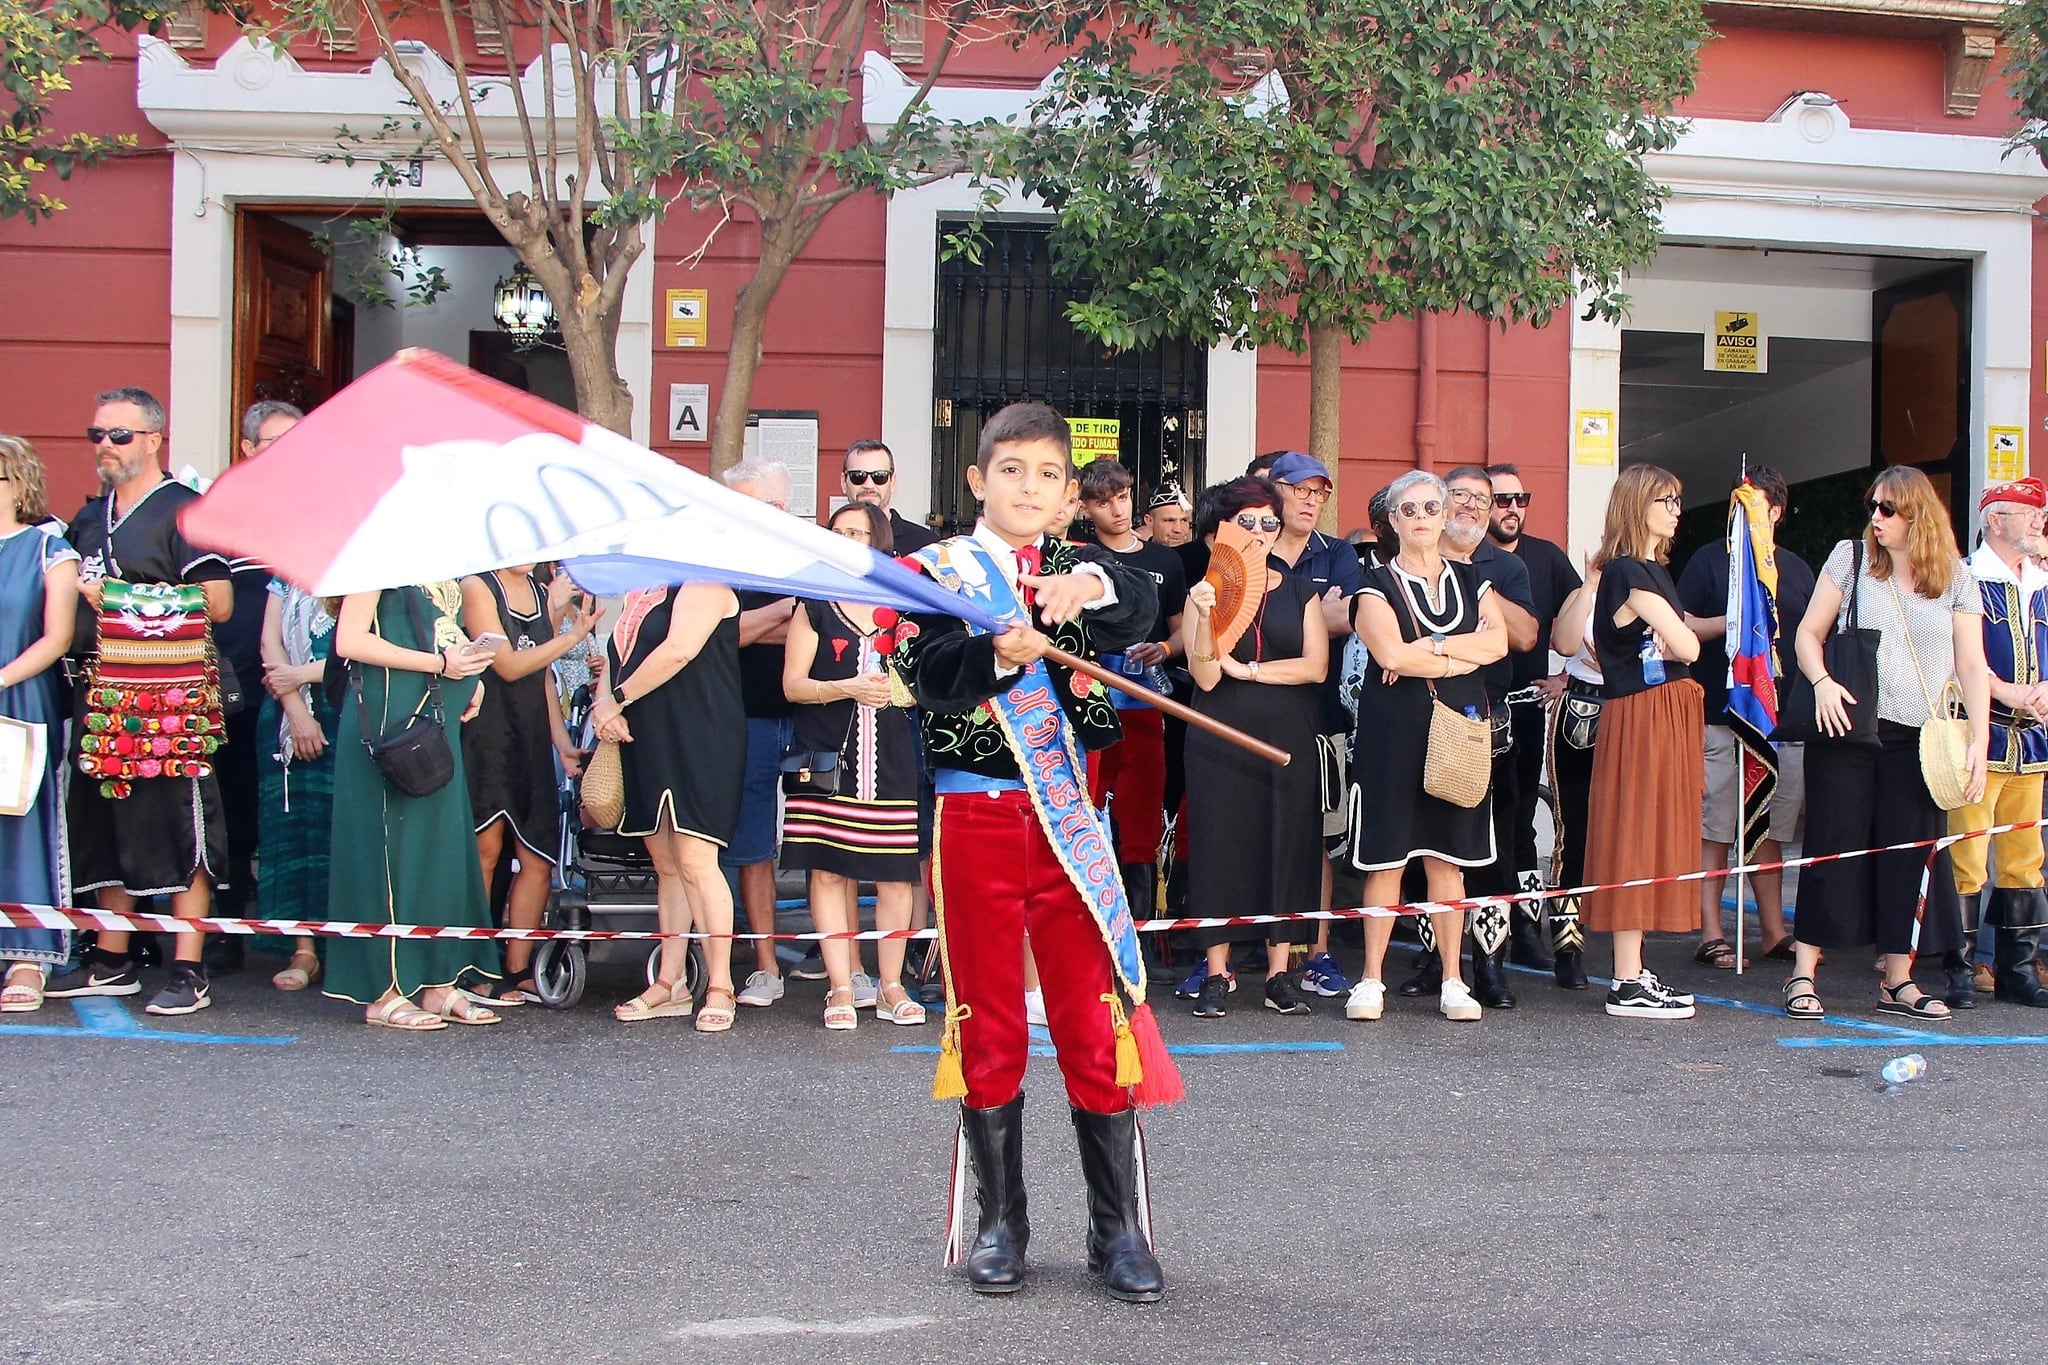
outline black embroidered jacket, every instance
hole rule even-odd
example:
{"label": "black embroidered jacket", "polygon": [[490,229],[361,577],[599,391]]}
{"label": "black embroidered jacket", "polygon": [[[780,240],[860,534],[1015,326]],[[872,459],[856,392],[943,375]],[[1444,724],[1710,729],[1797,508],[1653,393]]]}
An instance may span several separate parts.
{"label": "black embroidered jacket", "polygon": [[[913,613],[900,631],[891,662],[920,708],[927,767],[951,768],[1004,779],[1019,776],[1015,760],[996,717],[984,704],[1015,676],[998,677],[993,635],[971,635],[960,618]],[[1041,573],[1048,576],[1069,573],[1082,561],[1099,566],[1115,587],[1115,603],[1083,612],[1079,620],[1053,625],[1034,615],[1034,625],[1062,649],[1092,660],[1102,652],[1120,652],[1145,639],[1157,609],[1157,592],[1149,574],[1092,550],[1060,540],[1045,540]],[[1084,750],[1101,750],[1121,738],[1121,727],[1103,685],[1048,659],[1045,665]]]}

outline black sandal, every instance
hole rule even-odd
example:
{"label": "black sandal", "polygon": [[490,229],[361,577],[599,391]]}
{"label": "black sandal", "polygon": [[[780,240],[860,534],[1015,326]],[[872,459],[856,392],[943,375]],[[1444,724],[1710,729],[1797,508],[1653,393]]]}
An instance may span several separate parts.
{"label": "black sandal", "polygon": [[1694,953],[1694,962],[1720,969],[1732,969],[1736,966],[1737,958],[1734,949],[1725,939],[1717,938],[1703,942]]}
{"label": "black sandal", "polygon": [[1881,985],[1881,999],[1876,1012],[1913,1018],[1925,1022],[1950,1022],[1954,1015],[1945,1004],[1923,992],[1910,1002],[1900,999],[1900,993],[1909,988],[1919,989],[1910,978],[1898,985]]}
{"label": "black sandal", "polygon": [[[1823,1003],[1816,992],[1816,980],[1810,976],[1801,975],[1789,978],[1785,984],[1784,1012],[1788,1017],[1807,1020],[1820,1020],[1826,1017]],[[1804,987],[1796,990],[1802,983]]]}

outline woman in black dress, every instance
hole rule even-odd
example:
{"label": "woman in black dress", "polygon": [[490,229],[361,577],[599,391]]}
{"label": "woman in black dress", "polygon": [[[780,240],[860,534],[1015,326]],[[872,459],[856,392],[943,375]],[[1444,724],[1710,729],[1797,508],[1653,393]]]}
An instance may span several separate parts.
{"label": "woman in black dress", "polygon": [[[857,886],[865,880],[876,885],[875,927],[882,930],[909,930],[920,863],[927,852],[919,821],[920,768],[913,708],[896,703],[886,662],[895,641],[875,620],[876,608],[861,604],[808,601],[790,620],[785,643],[783,690],[795,707],[795,746],[801,751],[838,754],[838,787],[831,794],[791,791],[785,799],[781,868],[809,870],[808,892],[814,928],[822,934],[858,930]],[[852,975],[862,969],[858,940],[823,939],[818,947],[829,978],[824,1027],[845,1031],[857,1026]],[[907,941],[898,937],[877,943],[878,979],[876,1018],[905,1026],[925,1023],[925,1009],[901,984]],[[886,515],[869,503],[849,503],[832,515],[832,531],[889,554],[894,544]]]}
{"label": "woman in black dress", "polygon": [[[1465,895],[1462,868],[1488,865],[1496,859],[1490,796],[1469,810],[1427,793],[1423,785],[1433,700],[1468,715],[1485,716],[1489,704],[1477,670],[1505,656],[1508,646],[1503,615],[1487,584],[1469,564],[1446,560],[1438,550],[1449,498],[1441,479],[1413,470],[1391,484],[1387,501],[1400,548],[1389,560],[1366,571],[1364,590],[1352,603],[1354,629],[1371,654],[1359,700],[1352,771],[1359,789],[1352,803],[1350,858],[1365,875],[1364,900],[1375,907],[1400,903],[1403,872],[1414,859],[1421,858],[1431,900],[1458,900]],[[1431,914],[1442,966],[1439,1009],[1452,1021],[1477,1021],[1482,1009],[1459,976],[1464,912],[1454,909]],[[1346,1016],[1355,1020],[1378,1020],[1384,1009],[1383,965],[1395,920],[1377,915],[1366,920],[1363,977],[1347,999]]]}
{"label": "woman in black dress", "polygon": [[[538,928],[545,910],[559,849],[559,789],[555,764],[557,756],[571,778],[579,772],[578,755],[566,731],[551,665],[592,632],[597,618],[594,609],[575,612],[570,630],[556,635],[531,564],[462,579],[464,618],[479,640],[498,635],[507,640],[494,654],[492,685],[485,688],[478,715],[462,729],[464,763],[485,886],[493,888],[500,865],[510,853],[518,863],[507,892],[503,921],[511,928]],[[532,980],[533,943],[509,940],[504,946],[504,977],[494,999],[507,1007],[539,1001]],[[507,846],[508,837],[519,845],[515,855]]]}
{"label": "woman in black dress", "polygon": [[[693,583],[628,594],[610,640],[607,676],[612,680],[592,709],[596,737],[620,743],[625,801],[619,834],[643,838],[656,869],[658,926],[665,933],[696,931],[712,936],[706,947],[707,999],[695,1022],[699,1032],[730,1030],[735,1014],[730,957],[734,898],[717,861],[738,817],[744,768],[745,720],[738,665],[738,600],[730,589],[718,584]],[[615,1016],[625,1022],[690,1015],[693,1005],[684,980],[686,941],[665,939],[656,981],[648,990],[615,1008]]]}
{"label": "woman in black dress", "polygon": [[[1320,903],[1322,807],[1315,748],[1320,725],[1319,690],[1328,666],[1328,637],[1312,582],[1267,564],[1265,594],[1254,622],[1227,654],[1218,652],[1213,628],[1216,590],[1204,580],[1190,587],[1183,625],[1184,649],[1196,687],[1195,708],[1291,753],[1295,761],[1280,767],[1201,731],[1190,729],[1185,747],[1186,820],[1191,854],[1188,913],[1197,917],[1314,911]],[[1207,951],[1207,970],[1193,1014],[1203,1018],[1223,1017],[1230,984],[1228,961],[1232,941],[1264,939],[1269,953],[1265,1006],[1288,1016],[1312,1012],[1288,966],[1290,944],[1314,942],[1316,922],[1303,920],[1268,925],[1198,931],[1194,941]],[[1199,534],[1210,538],[1225,520],[1233,521],[1254,539],[1247,556],[1266,557],[1281,529],[1279,492],[1266,480],[1247,476],[1205,491],[1197,518]]]}

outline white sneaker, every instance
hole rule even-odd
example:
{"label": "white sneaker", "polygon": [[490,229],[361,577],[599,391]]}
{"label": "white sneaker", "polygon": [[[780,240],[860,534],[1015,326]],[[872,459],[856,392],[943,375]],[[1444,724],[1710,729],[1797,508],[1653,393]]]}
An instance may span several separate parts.
{"label": "white sneaker", "polygon": [[764,1008],[783,998],[785,991],[783,979],[777,974],[763,969],[752,972],[735,998],[738,1004]]}
{"label": "white sneaker", "polygon": [[1457,1022],[1472,1022],[1482,1019],[1482,1008],[1461,980],[1445,980],[1440,989],[1440,1008],[1446,1019]]}
{"label": "white sneaker", "polygon": [[1345,1009],[1345,1018],[1355,1021],[1374,1021],[1380,1019],[1384,1013],[1385,990],[1384,983],[1377,979],[1366,979],[1360,981],[1348,994]]}
{"label": "white sneaker", "polygon": [[1042,990],[1026,990],[1025,995],[1025,1011],[1028,1025],[1047,1027],[1047,1021]]}
{"label": "white sneaker", "polygon": [[879,984],[876,978],[863,972],[855,971],[850,978],[853,994],[853,1004],[856,1009],[870,1009],[876,1006],[879,996]]}

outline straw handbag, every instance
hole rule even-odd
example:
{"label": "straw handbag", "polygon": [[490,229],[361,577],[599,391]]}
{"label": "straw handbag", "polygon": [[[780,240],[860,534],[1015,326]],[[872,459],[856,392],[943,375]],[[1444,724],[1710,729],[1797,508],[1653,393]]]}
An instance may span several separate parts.
{"label": "straw handbag", "polygon": [[1487,797],[1492,769],[1492,728],[1489,720],[1461,714],[1439,700],[1433,683],[1428,683],[1431,703],[1423,776],[1424,792],[1463,809],[1477,808]]}
{"label": "straw handbag", "polygon": [[1937,806],[1946,812],[1969,805],[1966,794],[1970,732],[1960,688],[1951,676],[1938,696],[1931,691],[1910,627],[1906,622],[1904,600],[1894,578],[1891,585],[1899,606],[1900,623],[1931,714],[1920,730],[1919,757],[1924,783]]}
{"label": "straw handbag", "polygon": [[614,831],[623,823],[625,799],[622,763],[618,741],[602,739],[584,770],[581,781],[581,802],[586,819],[594,826]]}

